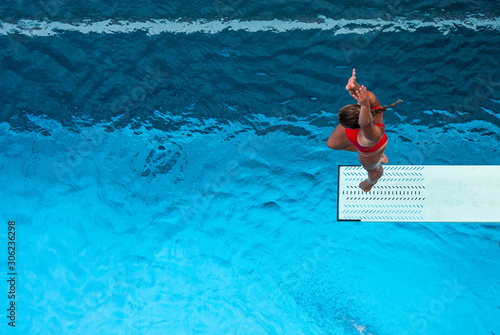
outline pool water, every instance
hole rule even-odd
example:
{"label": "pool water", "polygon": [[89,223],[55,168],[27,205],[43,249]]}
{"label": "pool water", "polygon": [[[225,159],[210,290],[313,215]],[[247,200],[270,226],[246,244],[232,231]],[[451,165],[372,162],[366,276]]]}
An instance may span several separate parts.
{"label": "pool water", "polygon": [[1,334],[500,334],[500,228],[499,224],[463,223],[383,223],[337,222],[337,165],[359,164],[355,153],[330,150],[325,141],[337,124],[337,109],[353,101],[344,88],[353,67],[358,71],[358,81],[373,91],[385,106],[401,98],[405,101],[385,113],[390,165],[500,165],[499,10],[493,1],[410,4],[406,2],[356,4],[348,1],[331,4],[314,2],[247,4],[241,2],[112,4],[97,0],[86,4],[60,0],[1,8],[0,184],[1,250],[7,250],[8,221],[16,221],[16,328],[8,326],[8,253],[1,257],[3,296]]}

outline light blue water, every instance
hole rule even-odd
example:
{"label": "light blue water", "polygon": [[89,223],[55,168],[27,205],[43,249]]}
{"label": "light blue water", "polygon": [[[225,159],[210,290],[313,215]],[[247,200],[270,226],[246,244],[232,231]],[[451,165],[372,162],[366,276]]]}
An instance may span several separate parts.
{"label": "light blue water", "polygon": [[[424,5],[412,5],[413,15],[396,10],[383,17],[393,24],[423,17],[437,26],[381,32],[371,21],[347,23],[333,29],[304,27],[280,32],[266,30],[266,24],[256,23],[256,31],[228,29],[209,33],[200,29],[188,34],[177,34],[168,27],[149,35],[142,31],[111,34],[103,29],[86,35],[81,28],[58,28],[55,35],[33,32],[34,36],[1,32],[2,58],[0,145],[0,222],[1,250],[6,250],[7,221],[16,220],[17,328],[7,326],[7,253],[0,257],[3,302],[0,334],[500,334],[500,229],[497,224],[429,223],[365,223],[337,222],[337,165],[358,164],[355,153],[328,150],[325,140],[336,125],[336,110],[351,100],[343,88],[353,66],[357,68],[359,81],[374,91],[384,105],[403,97],[406,101],[385,115],[389,142],[387,153],[391,164],[500,165],[499,136],[498,27],[493,24],[472,28],[455,23],[449,27],[439,18],[466,23],[464,2],[437,16]],[[310,16],[300,16],[306,3],[273,12],[276,4],[261,5],[221,4],[197,7],[191,17],[215,17],[309,21],[319,13],[333,19],[382,17],[383,5],[374,2],[356,10],[348,2],[337,5],[312,5]],[[54,23],[103,19],[94,12],[104,3],[90,3],[85,16],[78,4],[58,2],[43,13]],[[39,9],[5,9],[4,21],[26,30],[20,19],[39,19]],[[136,12],[150,18],[176,18],[174,5],[149,4]],[[132,10],[110,5],[104,17],[140,21]],[[484,22],[497,17],[486,2]]]}

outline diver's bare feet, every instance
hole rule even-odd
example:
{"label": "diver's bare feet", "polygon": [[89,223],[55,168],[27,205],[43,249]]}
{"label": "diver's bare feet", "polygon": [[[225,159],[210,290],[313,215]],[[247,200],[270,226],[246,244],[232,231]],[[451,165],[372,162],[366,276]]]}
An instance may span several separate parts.
{"label": "diver's bare feet", "polygon": [[388,163],[388,159],[386,155],[384,154],[382,154],[381,161],[382,164],[386,164]]}
{"label": "diver's bare feet", "polygon": [[373,183],[370,182],[369,179],[367,179],[359,184],[359,187],[365,192],[369,192],[371,189],[376,183],[376,181]]}
{"label": "diver's bare feet", "polygon": [[381,165],[379,165],[379,169],[375,171],[371,170],[373,171],[368,172],[368,179],[360,183],[359,186],[364,192],[369,192],[372,188],[377,182],[383,174],[383,169]]}
{"label": "diver's bare feet", "polygon": [[346,86],[346,90],[350,91],[356,88],[356,76],[355,69],[353,69],[351,78],[349,79],[347,84]]}

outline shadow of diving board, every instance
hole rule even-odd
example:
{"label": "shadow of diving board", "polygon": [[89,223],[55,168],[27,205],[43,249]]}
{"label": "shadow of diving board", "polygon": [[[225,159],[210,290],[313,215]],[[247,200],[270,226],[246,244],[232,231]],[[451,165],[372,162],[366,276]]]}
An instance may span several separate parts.
{"label": "shadow of diving board", "polygon": [[384,174],[377,184],[367,193],[363,192],[357,185],[367,178],[367,172],[360,166],[339,166],[338,177],[338,221],[384,221],[455,222],[500,222],[500,166],[398,166],[384,165]]}

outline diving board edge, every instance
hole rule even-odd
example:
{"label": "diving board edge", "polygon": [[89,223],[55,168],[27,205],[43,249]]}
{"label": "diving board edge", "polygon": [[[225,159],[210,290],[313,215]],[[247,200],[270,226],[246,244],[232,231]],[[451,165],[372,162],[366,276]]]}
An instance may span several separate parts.
{"label": "diving board edge", "polygon": [[359,219],[345,219],[340,217],[340,187],[341,189],[340,182],[341,168],[346,167],[354,167],[358,165],[339,165],[338,168],[338,174],[337,191],[337,222],[347,221],[354,222],[360,222],[363,220]]}

